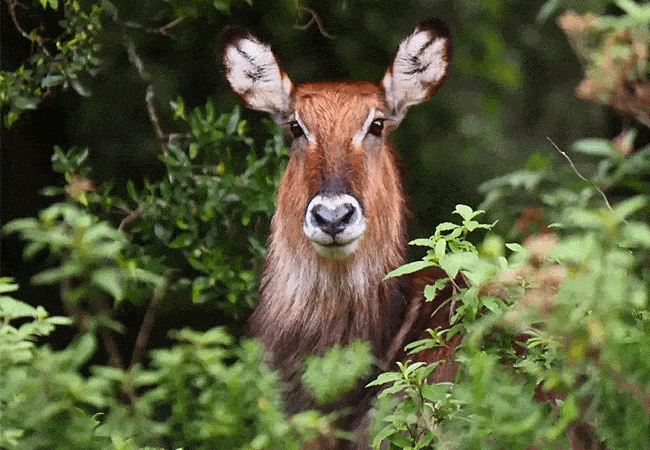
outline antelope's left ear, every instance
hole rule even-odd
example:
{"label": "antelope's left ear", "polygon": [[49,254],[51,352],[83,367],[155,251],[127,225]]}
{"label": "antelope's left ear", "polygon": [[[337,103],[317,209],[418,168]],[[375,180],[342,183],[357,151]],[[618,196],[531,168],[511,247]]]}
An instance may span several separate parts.
{"label": "antelope's left ear", "polygon": [[284,121],[290,112],[291,93],[293,89],[293,84],[285,72],[281,68],[269,45],[265,43],[250,31],[242,28],[230,27],[223,32],[222,43],[222,56],[225,68],[226,77],[232,89],[250,108],[270,113],[274,120],[279,123]]}
{"label": "antelope's left ear", "polygon": [[392,65],[386,72],[381,83],[385,93],[386,100],[395,121],[399,122],[404,116],[408,107],[426,100],[436,92],[448,74],[452,51],[450,30],[440,19],[430,19],[419,24],[413,33],[402,41]]}

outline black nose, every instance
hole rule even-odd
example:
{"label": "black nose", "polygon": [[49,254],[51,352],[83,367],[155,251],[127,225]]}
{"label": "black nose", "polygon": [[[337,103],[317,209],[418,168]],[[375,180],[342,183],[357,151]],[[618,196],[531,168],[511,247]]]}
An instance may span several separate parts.
{"label": "black nose", "polygon": [[342,232],[349,225],[354,222],[357,209],[351,203],[344,203],[330,209],[328,206],[321,204],[314,205],[311,210],[313,224],[319,228],[325,233],[333,237]]}

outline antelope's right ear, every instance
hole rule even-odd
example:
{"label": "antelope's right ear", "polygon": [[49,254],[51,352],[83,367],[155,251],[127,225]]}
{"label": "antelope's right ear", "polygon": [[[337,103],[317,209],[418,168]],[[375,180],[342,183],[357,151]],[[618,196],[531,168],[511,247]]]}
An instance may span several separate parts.
{"label": "antelope's right ear", "polygon": [[421,22],[413,33],[401,42],[392,65],[387,70],[381,84],[384,90],[387,103],[393,116],[394,121],[399,122],[404,116],[409,106],[422,102],[434,94],[443,82],[447,75],[451,61],[451,35],[447,26],[440,19],[431,19]]}
{"label": "antelope's right ear", "polygon": [[230,27],[224,31],[222,41],[222,55],[226,77],[232,89],[250,108],[267,112],[271,114],[276,122],[284,122],[289,115],[291,94],[293,87],[291,80],[281,69],[269,45],[263,42],[248,30],[242,28]]}

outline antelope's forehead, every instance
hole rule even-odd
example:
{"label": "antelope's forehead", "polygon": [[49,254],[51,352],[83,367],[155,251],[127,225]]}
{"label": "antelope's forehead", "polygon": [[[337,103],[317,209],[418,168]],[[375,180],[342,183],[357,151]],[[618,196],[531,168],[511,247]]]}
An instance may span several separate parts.
{"label": "antelope's forehead", "polygon": [[302,120],[308,125],[328,128],[334,126],[353,129],[359,128],[366,120],[371,110],[382,111],[387,109],[381,88],[377,84],[370,82],[353,82],[337,83],[323,82],[317,83],[304,84],[297,87],[294,94],[294,110],[298,112]]}

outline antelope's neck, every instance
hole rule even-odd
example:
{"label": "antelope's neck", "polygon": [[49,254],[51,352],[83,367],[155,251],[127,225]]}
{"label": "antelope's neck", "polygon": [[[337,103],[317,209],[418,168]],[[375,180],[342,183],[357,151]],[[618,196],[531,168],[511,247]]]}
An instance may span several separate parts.
{"label": "antelope's neck", "polygon": [[346,261],[330,260],[319,256],[309,248],[301,249],[293,245],[281,245],[272,238],[260,292],[260,304],[251,319],[250,325],[252,333],[260,339],[282,365],[296,363],[306,354],[320,354],[329,347],[348,344],[358,339],[370,342],[376,357],[383,354],[396,330],[403,301],[400,296],[397,281],[393,279],[384,280],[384,275],[403,261],[402,250],[392,250],[392,255],[380,255],[390,250],[383,249],[373,254],[365,253],[366,257],[357,255]]}

